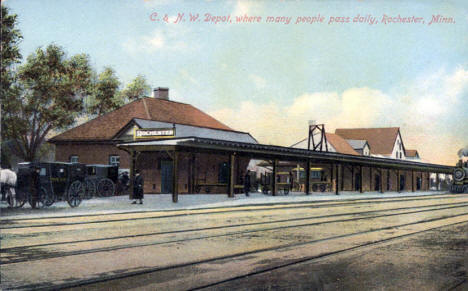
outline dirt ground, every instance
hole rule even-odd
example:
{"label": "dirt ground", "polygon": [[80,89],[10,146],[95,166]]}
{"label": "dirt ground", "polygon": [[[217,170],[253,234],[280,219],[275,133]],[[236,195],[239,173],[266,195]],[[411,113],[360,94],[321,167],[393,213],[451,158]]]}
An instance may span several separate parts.
{"label": "dirt ground", "polygon": [[43,217],[31,219],[3,219],[2,232],[1,273],[3,288],[34,289],[38,288],[61,289],[74,286],[76,290],[186,290],[203,288],[216,290],[442,290],[466,288],[466,279],[468,240],[468,196],[442,196],[438,197],[394,198],[372,201],[363,200],[304,204],[266,205],[189,210],[176,210],[67,217]]}
{"label": "dirt ground", "polygon": [[468,290],[468,223],[460,225],[444,228],[427,232],[423,234],[397,240],[386,244],[333,256],[256,275],[211,287],[207,290],[351,290]]}

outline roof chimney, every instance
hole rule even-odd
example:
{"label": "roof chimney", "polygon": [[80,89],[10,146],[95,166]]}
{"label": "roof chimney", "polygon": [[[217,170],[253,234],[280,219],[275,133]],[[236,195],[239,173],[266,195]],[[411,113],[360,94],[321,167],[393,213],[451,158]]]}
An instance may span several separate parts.
{"label": "roof chimney", "polygon": [[152,97],[165,100],[169,100],[169,88],[162,87],[158,87],[154,89],[153,90],[153,95]]}

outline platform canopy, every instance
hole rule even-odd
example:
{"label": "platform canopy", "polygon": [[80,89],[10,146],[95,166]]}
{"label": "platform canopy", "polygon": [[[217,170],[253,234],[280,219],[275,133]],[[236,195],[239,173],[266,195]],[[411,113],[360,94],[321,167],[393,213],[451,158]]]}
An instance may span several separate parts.
{"label": "platform canopy", "polygon": [[314,163],[343,163],[356,165],[405,170],[425,171],[429,172],[451,174],[453,171],[454,167],[450,166],[419,162],[410,160],[404,160],[376,157],[351,155],[332,152],[321,152],[304,149],[271,145],[230,141],[196,137],[186,137],[182,138],[176,138],[153,140],[136,141],[118,144],[118,148],[131,152],[140,152],[163,151],[171,150],[178,151],[203,152],[209,152],[221,154],[227,154],[236,153],[237,155],[248,156],[253,159],[270,159],[285,160],[304,161],[309,160]]}

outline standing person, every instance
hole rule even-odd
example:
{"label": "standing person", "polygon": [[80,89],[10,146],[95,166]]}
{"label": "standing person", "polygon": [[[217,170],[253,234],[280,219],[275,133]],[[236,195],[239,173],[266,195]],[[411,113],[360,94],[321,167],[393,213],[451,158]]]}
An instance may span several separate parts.
{"label": "standing person", "polygon": [[129,181],[129,177],[128,172],[125,171],[122,176],[122,183],[124,187],[125,190],[128,190],[129,186],[128,185]]}
{"label": "standing person", "polygon": [[31,192],[30,203],[32,208],[35,209],[39,199],[40,195],[41,188],[40,173],[40,169],[39,167],[35,167],[33,173],[32,171],[31,180]]}
{"label": "standing person", "polygon": [[250,170],[247,170],[247,171],[244,178],[244,187],[245,195],[248,196],[249,196],[250,186],[251,188],[250,177]]}
{"label": "standing person", "polygon": [[143,191],[144,181],[142,175],[141,175],[139,170],[138,169],[134,172],[136,172],[133,188],[133,199],[135,199],[132,203],[132,204],[136,204],[138,202],[135,200],[139,200],[139,204],[143,204],[143,198],[144,194]]}
{"label": "standing person", "polygon": [[292,192],[294,188],[294,176],[292,171],[290,171],[289,174],[290,190]]}

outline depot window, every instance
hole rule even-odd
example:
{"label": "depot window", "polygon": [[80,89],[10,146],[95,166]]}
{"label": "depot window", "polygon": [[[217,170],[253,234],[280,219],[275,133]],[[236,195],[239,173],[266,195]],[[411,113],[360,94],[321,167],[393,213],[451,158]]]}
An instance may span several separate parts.
{"label": "depot window", "polygon": [[72,155],[69,157],[69,161],[72,163],[78,163],[79,161],[79,156],[77,155]]}
{"label": "depot window", "polygon": [[115,166],[119,166],[120,164],[120,156],[118,155],[110,155],[109,158],[109,165]]}
{"label": "depot window", "polygon": [[320,179],[321,177],[321,171],[317,171],[315,170],[310,172],[310,177],[313,179]]}
{"label": "depot window", "polygon": [[229,164],[226,162],[224,162],[219,164],[218,181],[218,183],[228,183],[229,173]]}

